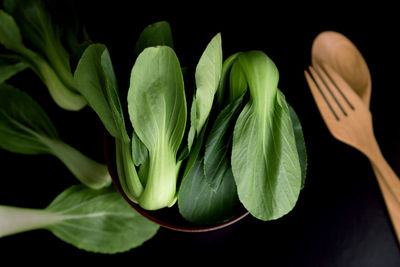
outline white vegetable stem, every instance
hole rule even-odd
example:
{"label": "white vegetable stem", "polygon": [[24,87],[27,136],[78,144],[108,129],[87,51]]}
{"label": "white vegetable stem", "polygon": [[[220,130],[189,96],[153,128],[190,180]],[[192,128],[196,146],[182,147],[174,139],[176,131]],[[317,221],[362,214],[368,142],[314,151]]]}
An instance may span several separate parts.
{"label": "white vegetable stem", "polygon": [[73,174],[76,178],[84,184],[93,189],[98,189],[102,188],[111,184],[111,178],[106,165],[97,162],[89,158],[76,149],[61,141],[47,138],[41,136],[42,141],[50,148],[50,152],[55,156],[60,159]]}
{"label": "white vegetable stem", "polygon": [[[81,95],[67,86],[60,78],[52,67],[42,57],[38,55],[34,52],[22,46],[15,50],[15,51],[28,59],[32,63],[33,69],[38,75],[46,86],[50,94],[55,102],[63,109],[73,111],[77,111],[83,108],[87,103],[86,99]],[[72,85],[72,81],[68,83]]]}
{"label": "white vegetable stem", "polygon": [[142,194],[143,190],[143,186],[141,183],[138,175],[132,158],[132,154],[131,147],[130,143],[125,143],[117,138],[115,139],[116,149],[116,160],[118,175],[120,182],[121,186],[129,199],[136,203],[138,198]]}
{"label": "white vegetable stem", "polygon": [[61,214],[51,213],[44,210],[21,208],[8,206],[4,206],[0,205],[0,237],[14,234],[31,230],[39,229],[56,223],[64,219]]}
{"label": "white vegetable stem", "polygon": [[49,92],[55,102],[63,109],[73,111],[77,111],[83,108],[87,104],[86,100],[83,96],[67,87],[50,66],[48,63],[42,60],[36,60],[36,66],[40,73],[39,73]]}
{"label": "white vegetable stem", "polygon": [[150,150],[150,162],[146,186],[142,194],[139,199],[140,206],[148,210],[154,210],[172,206],[176,201],[176,190],[178,174],[180,168],[181,162],[176,162],[176,155],[172,149],[167,144],[167,146],[152,150]]}

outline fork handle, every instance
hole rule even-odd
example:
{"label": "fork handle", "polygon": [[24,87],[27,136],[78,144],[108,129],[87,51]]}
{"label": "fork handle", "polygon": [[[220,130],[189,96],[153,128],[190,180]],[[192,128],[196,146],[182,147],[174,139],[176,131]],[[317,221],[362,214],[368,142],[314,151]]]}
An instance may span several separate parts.
{"label": "fork handle", "polygon": [[378,182],[384,201],[396,235],[398,243],[400,244],[400,195],[396,189],[396,182],[397,184],[397,189],[400,189],[400,185],[399,180],[397,176],[383,158],[384,164],[379,166],[371,161],[372,166]]}

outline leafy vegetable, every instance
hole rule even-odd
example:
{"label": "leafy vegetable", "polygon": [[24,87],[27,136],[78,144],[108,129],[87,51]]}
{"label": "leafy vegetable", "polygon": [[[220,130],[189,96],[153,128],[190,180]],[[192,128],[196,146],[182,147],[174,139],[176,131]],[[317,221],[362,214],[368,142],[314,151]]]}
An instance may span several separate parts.
{"label": "leafy vegetable", "polygon": [[[4,5],[7,13],[0,9],[0,44],[4,45],[7,49],[22,57],[39,76],[47,87],[51,96],[58,105],[63,108],[69,110],[79,110],[86,105],[86,100],[75,90],[73,82],[73,76],[71,71],[69,54],[61,43],[61,29],[58,24],[54,22],[43,1],[39,0],[5,0]],[[25,46],[21,35],[21,31],[26,42],[30,44],[35,51]]]}
{"label": "leafy vegetable", "polygon": [[230,162],[230,153],[232,148],[233,126],[242,108],[242,105],[244,94],[228,105],[221,111],[213,124],[209,133],[205,144],[204,161],[204,174],[207,181],[212,189],[216,190],[225,176],[226,172],[231,171]]}
{"label": "leafy vegetable", "polygon": [[90,187],[97,189],[110,184],[111,180],[106,166],[92,160],[84,155],[74,148],[63,142],[59,138],[56,130],[50,119],[38,103],[25,93],[9,85],[0,84],[0,147],[13,152],[27,154],[51,154],[60,159],[75,176],[80,181]]}
{"label": "leafy vegetable", "polygon": [[118,86],[111,61],[109,53],[105,45],[101,44],[92,44],[87,47],[78,63],[76,70],[74,74],[74,78],[77,88],[80,92],[87,100],[89,105],[97,114],[110,134],[115,137],[125,142],[129,142],[130,139],[126,131],[122,108],[119,97]]}
{"label": "leafy vegetable", "polygon": [[211,188],[204,174],[204,157],[198,157],[193,166],[183,181],[180,187],[178,202],[179,210],[183,217],[189,221],[200,224],[213,224],[231,219],[240,203],[237,195],[235,182],[233,178],[231,168],[227,169],[220,178],[220,183],[217,189],[215,190]]}
{"label": "leafy vegetable", "polygon": [[[124,117],[118,91],[118,86],[109,54],[107,48],[102,44],[92,44],[87,47],[78,63],[74,76],[77,88],[87,100],[91,107],[97,114],[110,134],[116,138],[116,153],[118,174],[121,186],[126,194],[132,201],[137,202],[139,197],[143,191],[143,187],[142,183],[148,179],[144,177],[139,178],[135,166],[143,165],[147,166],[149,164],[144,164],[148,157],[148,151],[146,147],[139,138],[134,130],[132,134],[131,140],[126,132]],[[138,53],[148,46],[165,44],[173,47],[170,25],[166,22],[159,22],[150,25],[144,29],[140,36],[136,45],[135,51]],[[142,166],[142,174],[145,167]]]}
{"label": "leafy vegetable", "polygon": [[28,64],[23,61],[17,57],[13,56],[5,56],[0,55],[0,83],[4,82],[11,77],[20,72],[28,67]]}
{"label": "leafy vegetable", "polygon": [[229,97],[229,102],[233,102],[233,101],[241,96],[246,92],[248,88],[248,84],[247,83],[246,78],[239,64],[233,64],[232,67],[230,74],[230,78]]}
{"label": "leafy vegetable", "polygon": [[[229,96],[231,90],[227,90],[227,84],[232,85],[228,83],[231,78],[230,79],[230,74],[233,63],[235,62],[237,58],[240,54],[240,52],[232,55],[227,58],[224,62],[222,68],[221,76],[219,84],[217,91],[217,106],[218,110],[222,110],[222,109],[227,103],[232,102],[233,98]],[[235,79],[232,78],[233,82]]]}
{"label": "leafy vegetable", "polygon": [[75,83],[78,89],[87,100],[89,105],[97,114],[110,134],[116,138],[117,165],[120,182],[123,189],[131,200],[136,202],[143,190],[143,187],[140,182],[133,161],[130,140],[126,129],[122,107],[120,101],[117,83],[109,53],[105,45],[101,44],[92,44],[87,47],[78,63],[74,76]]}
{"label": "leafy vegetable", "polygon": [[[29,154],[51,154],[59,158],[82,183],[99,190],[94,191],[81,185],[71,187],[58,196],[45,210],[39,210],[0,206],[0,236],[41,228],[50,230],[61,239],[79,248],[99,253],[116,253],[138,246],[155,234],[158,227],[135,212],[113,188],[103,188],[111,182],[106,166],[90,159],[62,141],[50,119],[39,105],[25,93],[11,86],[2,83],[26,68],[34,70],[46,85],[57,104],[68,110],[78,110],[87,104],[92,108],[115,141],[116,161],[119,182],[127,197],[149,211],[172,206],[177,200],[180,214],[188,221],[199,224],[214,224],[232,219],[244,207],[254,216],[262,220],[277,219],[292,210],[304,185],[307,166],[307,155],[300,121],[292,107],[288,105],[282,92],[277,88],[279,75],[275,64],[261,51],[240,52],[232,55],[223,62],[221,34],[214,35],[201,56],[194,72],[195,90],[186,88],[188,95],[193,96],[190,108],[190,125],[186,124],[188,115],[183,70],[175,53],[170,25],[165,20],[146,26],[139,37],[134,50],[137,57],[132,69],[127,99],[130,125],[126,125],[116,76],[108,49],[103,43],[79,42],[76,29],[81,28],[70,16],[51,17],[57,2],[41,0],[4,0],[5,11],[0,10],[0,42],[10,54],[0,56],[0,147],[15,152]],[[184,76],[191,74],[186,67]]]}
{"label": "leafy vegetable", "polygon": [[132,125],[137,135],[147,148],[149,152],[149,161],[147,183],[143,192],[139,198],[139,204],[146,209],[157,209],[170,206],[176,201],[176,190],[178,174],[181,162],[177,162],[177,153],[184,134],[186,122],[186,103],[182,73],[179,62],[173,50],[168,46],[148,47],[138,57],[132,70],[130,87],[128,93],[128,109]]}
{"label": "leafy vegetable", "polygon": [[[139,37],[135,47],[135,54],[138,56],[145,48],[157,46],[168,46],[174,48],[172,33],[169,23],[165,21],[162,21],[151,24],[144,28]],[[133,161],[136,166],[145,165],[141,168],[143,172],[147,165],[148,165],[146,161],[148,158],[148,151],[146,147],[133,130],[132,137],[132,145]],[[145,177],[141,176],[141,180],[145,180]]]}
{"label": "leafy vegetable", "polygon": [[222,68],[222,56],[221,35],[217,34],[210,42],[203,53],[197,65],[195,74],[196,86],[197,88],[196,93],[193,99],[190,118],[191,122],[191,125],[188,138],[188,143],[189,151],[193,143],[194,138],[200,134],[201,130],[207,119],[212,108],[214,96],[218,88],[221,76]]}
{"label": "leafy vegetable", "polygon": [[296,142],[296,146],[300,162],[301,170],[301,188],[303,188],[305,184],[305,181],[307,169],[307,155],[305,142],[304,138],[301,124],[299,119],[296,113],[293,108],[288,103],[290,117],[291,119],[294,133]]}
{"label": "leafy vegetable", "polygon": [[233,175],[235,179],[240,200],[253,216],[263,220],[269,220],[278,218],[289,212],[294,206],[297,200],[301,186],[301,169],[293,130],[288,107],[283,94],[277,89],[278,73],[276,66],[265,54],[259,51],[252,51],[241,54],[235,64],[239,64],[246,78],[250,92],[250,100],[243,109],[235,125],[231,158]]}
{"label": "leafy vegetable", "polygon": [[141,33],[136,44],[135,50],[135,54],[138,55],[146,48],[160,45],[167,46],[174,48],[172,34],[170,26],[168,22],[164,21],[159,21],[161,22],[154,23],[147,26]]}
{"label": "leafy vegetable", "polygon": [[[197,140],[189,157],[189,161],[196,161],[191,165],[186,165],[187,173],[183,178],[179,193],[178,203],[180,212],[184,218],[192,222],[203,224],[209,224],[221,222],[231,218],[235,213],[240,203],[237,194],[235,182],[233,177],[229,159],[232,139],[234,122],[241,109],[241,105],[243,100],[243,96],[224,108],[215,120],[207,137],[203,146],[204,134],[204,130]],[[199,151],[200,155],[196,152]]]}
{"label": "leafy vegetable", "polygon": [[49,230],[60,239],[77,247],[88,251],[102,253],[114,253],[126,251],[138,246],[155,235],[159,226],[149,221],[133,210],[115,190],[111,187],[99,190],[92,190],[81,185],[76,185],[67,189],[54,199],[52,203],[46,208],[42,210],[20,208],[8,206],[0,206],[0,237],[31,230],[40,229],[45,229]]}
{"label": "leafy vegetable", "polygon": [[148,158],[148,151],[146,147],[140,140],[136,133],[133,130],[132,139],[132,156],[135,166],[140,166],[145,163]]}

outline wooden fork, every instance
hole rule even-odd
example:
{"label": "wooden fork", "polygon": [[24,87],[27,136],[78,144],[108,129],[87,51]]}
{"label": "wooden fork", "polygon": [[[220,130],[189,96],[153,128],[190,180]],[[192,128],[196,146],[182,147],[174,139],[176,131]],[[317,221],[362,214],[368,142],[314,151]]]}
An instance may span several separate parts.
{"label": "wooden fork", "polygon": [[304,71],[306,79],[318,108],[331,134],[337,139],[357,149],[366,155],[381,175],[377,178],[399,243],[400,245],[400,180],[383,157],[374,135],[373,130],[372,117],[370,112],[365,106],[359,97],[341,77],[331,68],[327,65],[319,66],[309,67],[309,71]]}

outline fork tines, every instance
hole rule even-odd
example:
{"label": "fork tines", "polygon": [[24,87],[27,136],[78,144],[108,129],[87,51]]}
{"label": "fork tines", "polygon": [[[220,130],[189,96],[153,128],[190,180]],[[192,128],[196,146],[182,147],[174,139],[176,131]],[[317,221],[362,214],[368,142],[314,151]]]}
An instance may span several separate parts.
{"label": "fork tines", "polygon": [[[348,110],[354,110],[354,106],[353,106],[340,88],[334,80],[338,81],[338,77],[331,77],[337,75],[334,71],[327,66],[321,66],[317,65],[315,66],[309,66],[309,71],[305,70],[305,75],[313,95],[315,99],[322,98],[327,107],[330,111],[336,120],[338,121],[344,116],[348,116]],[[321,101],[316,101],[319,105]],[[319,106],[320,109],[324,107]]]}

